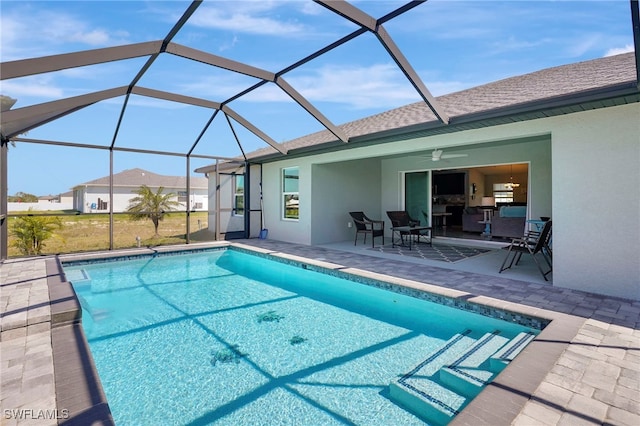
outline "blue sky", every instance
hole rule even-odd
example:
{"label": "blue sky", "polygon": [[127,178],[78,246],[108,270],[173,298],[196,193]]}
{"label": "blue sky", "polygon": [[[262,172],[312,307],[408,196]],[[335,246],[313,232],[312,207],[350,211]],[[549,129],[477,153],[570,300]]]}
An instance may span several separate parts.
{"label": "blue sky", "polygon": [[[629,0],[590,1],[466,1],[430,0],[384,25],[433,95],[437,96],[540,69],[631,51],[633,46]],[[1,1],[0,6],[0,58],[2,62],[163,39],[191,1]],[[172,42],[276,72],[354,31],[356,26],[311,1],[227,1],[205,0]],[[336,125],[421,100],[372,33],[366,34],[284,75],[285,79]],[[109,174],[109,151],[19,143],[9,151],[9,195],[20,191],[40,195],[64,193],[73,186]],[[116,141],[116,146],[165,151],[188,152],[213,111],[132,95]],[[139,58],[2,81],[0,93],[18,100],[13,109],[130,84],[147,58]],[[255,79],[163,53],[139,82],[140,86],[221,102],[256,83]],[[324,128],[274,85],[270,84],[228,105],[279,143],[323,129]],[[110,145],[125,97],[106,100],[28,132],[28,138],[96,145]],[[184,158],[114,152],[114,172],[139,167],[161,174],[182,175],[187,171]],[[218,115],[194,152],[202,155],[235,156],[240,152],[223,114]],[[378,19],[406,2],[367,0],[351,3]],[[267,145],[236,123],[232,123],[246,152]],[[205,159],[192,159],[190,170],[212,162]]]}

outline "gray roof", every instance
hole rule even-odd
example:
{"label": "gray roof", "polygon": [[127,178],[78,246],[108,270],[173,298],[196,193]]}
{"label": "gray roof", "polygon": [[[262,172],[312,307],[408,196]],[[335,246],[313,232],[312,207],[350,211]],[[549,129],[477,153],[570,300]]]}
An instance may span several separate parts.
{"label": "gray roof", "polygon": [[[634,52],[545,69],[532,73],[505,79],[457,92],[437,97],[438,102],[451,119],[449,125],[440,124],[425,102],[417,102],[338,126],[346,133],[351,142],[379,139],[389,135],[407,134],[422,131],[424,135],[448,132],[560,114],[606,106],[601,100],[616,97],[624,97],[623,103],[640,101],[640,96],[636,81],[635,54]],[[283,143],[291,155],[297,149],[344,147],[331,132],[324,130]],[[268,147],[247,154],[248,158],[255,160],[281,156],[275,149]],[[580,108],[567,108],[567,106],[582,104]],[[590,105],[584,103],[595,101],[598,103]]]}
{"label": "gray roof", "polygon": [[[157,188],[161,186],[168,189],[186,189],[186,177],[182,176],[168,176],[156,174],[139,168],[129,169],[113,175],[113,185],[121,187],[138,187],[142,185],[146,185],[151,188]],[[191,189],[207,189],[209,180],[205,177],[191,177],[190,182]],[[75,186],[75,187],[84,186],[109,186],[109,175],[101,178],[86,182]]]}

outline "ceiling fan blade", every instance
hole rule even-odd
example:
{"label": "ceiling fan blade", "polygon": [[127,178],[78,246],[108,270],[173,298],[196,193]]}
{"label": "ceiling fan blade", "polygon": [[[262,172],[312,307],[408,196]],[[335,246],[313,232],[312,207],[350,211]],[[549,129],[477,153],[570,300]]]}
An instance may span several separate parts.
{"label": "ceiling fan blade", "polygon": [[437,162],[443,160],[454,158],[462,157],[466,157],[469,155],[467,154],[444,154],[443,150],[439,149],[435,149],[431,154],[430,156],[417,156],[425,159],[419,161],[429,161]]}

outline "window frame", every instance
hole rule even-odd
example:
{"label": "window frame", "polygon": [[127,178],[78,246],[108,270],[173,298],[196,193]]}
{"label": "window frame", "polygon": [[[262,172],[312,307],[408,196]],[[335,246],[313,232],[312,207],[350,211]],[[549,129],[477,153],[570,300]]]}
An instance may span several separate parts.
{"label": "window frame", "polygon": [[[237,217],[244,217],[245,209],[245,178],[244,174],[233,174],[233,185],[232,204],[233,202],[232,216]],[[239,213],[238,204],[238,199],[242,199],[242,208],[241,213]],[[241,180],[241,185],[239,185],[239,180]],[[237,191],[240,187],[241,192]]]}
{"label": "window frame", "polygon": [[[281,219],[285,221],[299,221],[300,214],[299,211],[299,180],[300,176],[299,171],[299,166],[293,166],[289,167],[282,167],[281,172]],[[287,171],[296,170],[297,182],[295,191],[289,189],[287,185]],[[298,205],[297,210],[297,215],[288,215],[287,212],[294,209],[290,207],[287,207],[287,203],[292,200],[296,200]]]}
{"label": "window frame", "polygon": [[499,203],[514,203],[514,193],[513,188],[509,189],[509,181],[504,183],[493,183],[493,194],[496,204]]}

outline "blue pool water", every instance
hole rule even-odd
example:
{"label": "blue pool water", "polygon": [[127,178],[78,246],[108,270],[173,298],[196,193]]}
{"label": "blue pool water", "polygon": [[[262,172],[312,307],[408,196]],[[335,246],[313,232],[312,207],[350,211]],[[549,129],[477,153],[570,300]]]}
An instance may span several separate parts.
{"label": "blue pool water", "polygon": [[66,276],[72,282],[83,307],[82,322],[116,425],[245,425],[274,424],[309,425],[353,424],[366,425],[423,425],[425,420],[400,407],[389,398],[389,383],[411,370],[454,335],[468,329],[475,338],[496,330],[508,339],[529,328],[285,264],[231,250],[214,251],[88,264],[64,264]]}

